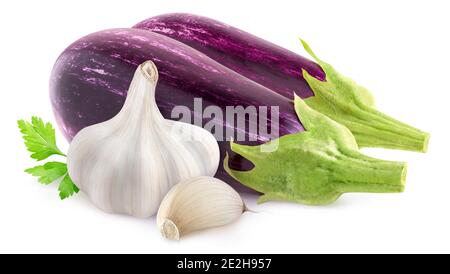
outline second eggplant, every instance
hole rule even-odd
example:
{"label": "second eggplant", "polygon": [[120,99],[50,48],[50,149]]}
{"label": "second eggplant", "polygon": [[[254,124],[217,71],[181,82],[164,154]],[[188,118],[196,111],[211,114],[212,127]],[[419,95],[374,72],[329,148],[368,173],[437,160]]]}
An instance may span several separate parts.
{"label": "second eggplant", "polygon": [[374,100],[370,92],[347,77],[342,75],[329,64],[318,58],[305,41],[301,41],[306,51],[315,59],[316,63],[286,49],[234,27],[207,17],[184,13],[172,13],[152,17],[137,24],[133,28],[144,29],[170,37],[200,51],[223,65],[287,98],[293,99],[294,93],[303,98],[310,107],[326,115],[349,128],[355,137],[360,147],[380,147],[425,152],[428,144],[429,134],[403,123],[376,110],[374,106]]}

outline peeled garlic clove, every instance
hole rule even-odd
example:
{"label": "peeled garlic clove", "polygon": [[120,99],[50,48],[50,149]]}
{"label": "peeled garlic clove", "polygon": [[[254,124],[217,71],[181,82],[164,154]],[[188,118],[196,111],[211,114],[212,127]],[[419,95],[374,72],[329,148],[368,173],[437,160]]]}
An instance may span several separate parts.
{"label": "peeled garlic clove", "polygon": [[232,187],[218,179],[211,177],[201,176],[186,180],[174,186],[163,199],[157,214],[157,225],[163,236],[169,239],[178,240],[181,236],[197,230],[224,225],[232,222],[238,219],[246,210],[245,204],[240,196]]}
{"label": "peeled garlic clove", "polygon": [[163,197],[172,186],[185,179],[203,175],[213,176],[217,170],[220,156],[218,145],[213,135],[202,128],[189,124],[164,119],[155,102],[155,90],[159,72],[153,62],[148,61],[138,66],[131,83],[124,105],[118,114],[110,120],[84,128],[75,136],[70,145],[67,161],[69,175],[80,189],[87,194],[92,202],[98,207],[107,212],[120,213],[141,217],[147,217],[155,214]]}

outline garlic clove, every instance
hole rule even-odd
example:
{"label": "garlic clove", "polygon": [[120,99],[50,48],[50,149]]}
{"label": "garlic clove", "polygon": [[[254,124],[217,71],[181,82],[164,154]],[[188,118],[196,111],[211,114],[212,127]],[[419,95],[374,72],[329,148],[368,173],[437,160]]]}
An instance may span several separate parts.
{"label": "garlic clove", "polygon": [[71,142],[67,158],[68,171],[75,184],[85,193],[95,205],[106,212],[127,214],[139,217],[149,217],[156,213],[163,197],[172,186],[181,181],[190,178],[203,175],[213,176],[217,170],[220,158],[220,154],[217,142],[212,134],[202,128],[189,124],[164,119],[155,103],[155,90],[159,72],[153,62],[147,61],[138,67],[131,82],[127,97],[123,106],[119,113],[110,120],[84,128],[74,138]]}
{"label": "garlic clove", "polygon": [[163,199],[157,214],[157,225],[163,237],[173,240],[179,240],[180,237],[194,231],[225,225],[235,221],[247,210],[245,204],[240,196],[232,187],[220,180],[212,177],[202,176],[188,179],[174,186]]}

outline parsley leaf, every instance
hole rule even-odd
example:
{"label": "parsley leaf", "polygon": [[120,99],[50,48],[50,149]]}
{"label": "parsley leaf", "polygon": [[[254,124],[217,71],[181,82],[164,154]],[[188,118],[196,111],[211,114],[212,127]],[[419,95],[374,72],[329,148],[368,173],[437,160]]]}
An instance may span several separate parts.
{"label": "parsley leaf", "polygon": [[67,167],[65,163],[59,162],[47,162],[46,164],[27,169],[24,171],[34,176],[39,177],[38,181],[43,184],[49,184],[60,178],[66,174],[67,172]]}
{"label": "parsley leaf", "polygon": [[[27,149],[32,153],[30,157],[39,161],[46,159],[52,155],[56,155],[67,156],[60,151],[56,144],[55,135],[55,131],[53,127],[50,123],[44,123],[42,119],[37,117],[33,116],[30,122],[23,120],[18,120],[18,125],[21,132]],[[60,198],[63,199],[67,198],[80,191],[78,188],[73,182],[68,173],[67,164],[62,162],[51,161],[44,164],[26,169],[25,172],[37,177],[39,182],[46,185],[59,181],[58,189]]]}
{"label": "parsley leaf", "polygon": [[56,144],[55,137],[55,131],[50,123],[44,123],[42,119],[34,116],[31,121],[31,123],[23,120],[19,120],[18,123],[19,128],[23,136],[24,141],[28,151],[32,152],[31,158],[35,159],[39,161],[45,159],[54,154],[59,155],[65,156],[65,154],[60,151]]}
{"label": "parsley leaf", "polygon": [[66,172],[66,174],[60,183],[58,189],[60,191],[59,194],[60,198],[63,199],[67,198],[71,196],[75,193],[78,193],[79,191],[78,187],[74,184],[69,175]]}
{"label": "parsley leaf", "polygon": [[24,171],[36,177],[39,177],[38,181],[43,184],[47,185],[54,182],[59,179],[61,179],[58,187],[60,199],[64,199],[71,196],[75,193],[78,193],[79,191],[78,187],[74,184],[67,172],[67,164],[60,162],[47,162],[46,164],[33,167]]}

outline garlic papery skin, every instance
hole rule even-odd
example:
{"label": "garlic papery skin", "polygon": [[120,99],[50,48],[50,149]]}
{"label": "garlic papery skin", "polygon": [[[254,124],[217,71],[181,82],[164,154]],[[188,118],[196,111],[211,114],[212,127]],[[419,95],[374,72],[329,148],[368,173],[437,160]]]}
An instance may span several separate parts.
{"label": "garlic papery skin", "polygon": [[[138,67],[131,82],[125,102],[119,113],[110,120],[84,128],[75,136],[70,145],[67,157],[68,172],[75,184],[85,193],[95,205],[106,212],[126,214],[138,217],[148,217],[154,215],[157,211],[161,201],[170,188],[180,181],[190,178],[203,175],[213,176],[218,168],[220,156],[217,142],[212,134],[200,127],[185,123],[165,119],[160,112],[155,101],[155,90],[159,72],[153,62],[147,61]],[[186,139],[186,133],[191,135]],[[176,134],[182,130],[182,134]]]}
{"label": "garlic papery skin", "polygon": [[225,225],[235,221],[246,211],[246,207],[241,197],[232,187],[220,180],[212,177],[202,176],[188,179],[174,186],[163,199],[157,214],[157,225],[160,231],[165,238],[178,241],[180,237],[191,232],[208,228]]}

